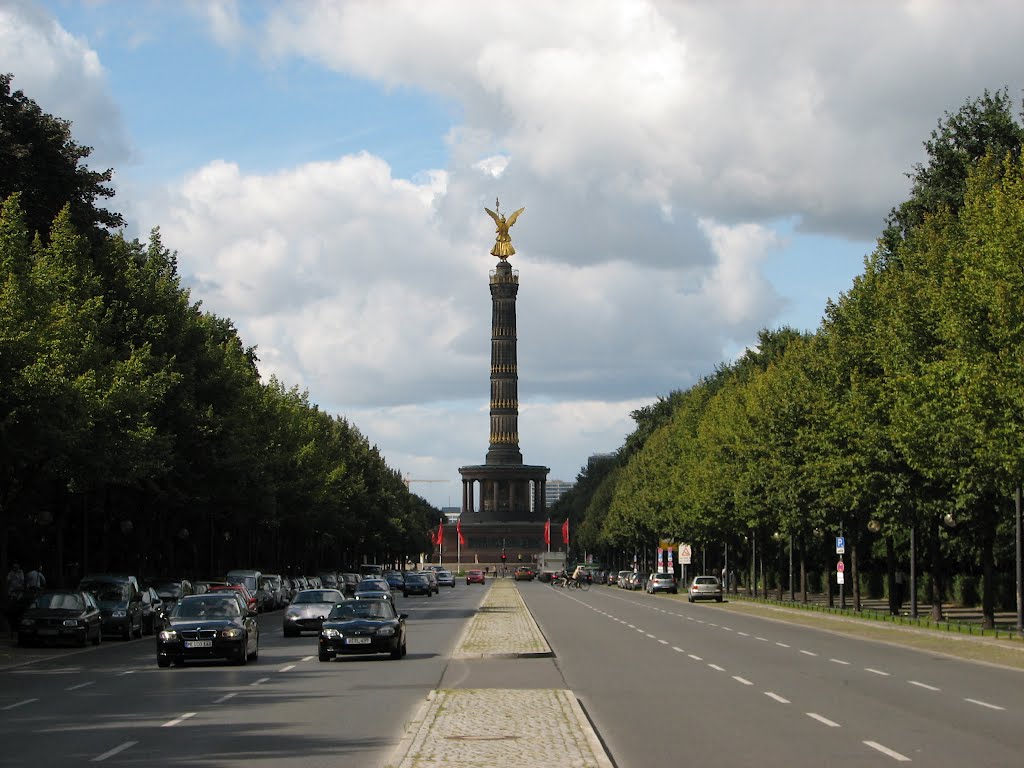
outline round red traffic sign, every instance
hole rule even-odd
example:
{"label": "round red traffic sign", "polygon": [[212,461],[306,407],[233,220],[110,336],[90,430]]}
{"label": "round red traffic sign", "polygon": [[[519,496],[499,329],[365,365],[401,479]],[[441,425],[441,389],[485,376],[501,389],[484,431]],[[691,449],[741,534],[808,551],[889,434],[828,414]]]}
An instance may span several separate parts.
{"label": "round red traffic sign", "polygon": [[842,573],[845,571],[845,565],[844,563],[841,559],[837,564],[837,572]]}

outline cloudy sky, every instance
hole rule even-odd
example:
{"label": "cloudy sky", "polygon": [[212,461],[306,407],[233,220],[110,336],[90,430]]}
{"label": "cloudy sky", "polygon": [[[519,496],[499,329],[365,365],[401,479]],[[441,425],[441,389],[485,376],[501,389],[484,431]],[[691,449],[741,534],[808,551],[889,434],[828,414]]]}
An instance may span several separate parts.
{"label": "cloudy sky", "polygon": [[526,208],[512,231],[519,274],[520,443],[526,463],[550,466],[552,478],[573,480],[592,453],[615,451],[633,427],[629,412],[694,381],[751,344],[762,327],[817,328],[827,299],[847,289],[880,232],[886,212],[908,194],[906,172],[923,159],[922,143],[944,113],[989,90],[1005,87],[1019,101],[1024,2],[873,2],[570,0],[509,3],[462,0],[250,2],[227,0],[0,0],[0,69],[46,111],[72,120],[78,142],[95,147],[90,166],[116,169],[114,208],[126,215],[133,238],[159,226],[196,301],[235,322],[246,344],[257,345],[261,372],[306,389],[322,409],[348,417],[382,450],[391,466],[421,481],[411,488],[439,507],[459,504],[458,466],[483,462],[488,440],[490,297],[487,283],[495,228],[483,207]]}

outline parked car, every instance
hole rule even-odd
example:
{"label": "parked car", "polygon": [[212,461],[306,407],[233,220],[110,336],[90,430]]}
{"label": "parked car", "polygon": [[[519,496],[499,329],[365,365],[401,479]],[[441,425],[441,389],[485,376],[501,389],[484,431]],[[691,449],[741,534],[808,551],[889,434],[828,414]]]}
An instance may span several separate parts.
{"label": "parked car", "polygon": [[337,604],[344,602],[346,598],[340,590],[334,589],[314,589],[300,591],[285,610],[283,618],[283,633],[285,637],[296,637],[304,631],[319,631],[323,622]]}
{"label": "parked car", "polygon": [[607,580],[607,585],[616,585],[618,578],[618,573],[613,571],[608,573]]}
{"label": "parked car", "polygon": [[428,569],[421,572],[427,577],[431,584],[431,588],[435,594],[439,594],[439,585],[437,575],[437,571],[432,569]]}
{"label": "parked car", "polygon": [[185,661],[198,660],[227,659],[241,665],[258,660],[259,632],[255,611],[243,611],[237,599],[229,591],[185,597],[177,603],[168,618],[168,625],[157,634],[157,665],[164,669],[172,663],[183,665]]}
{"label": "parked car", "polygon": [[189,580],[181,579],[181,580],[162,578],[150,580],[149,585],[156,590],[164,604],[165,610],[170,610],[176,602],[183,597],[194,593],[194,588],[192,584]]}
{"label": "parked car", "polygon": [[143,609],[137,578],[129,575],[115,574],[90,574],[81,580],[77,590],[91,593],[96,601],[101,613],[101,626],[104,634],[117,634],[127,640],[133,637],[143,637]]}
{"label": "parked car", "polygon": [[410,572],[405,576],[403,587],[403,596],[407,596],[415,594],[423,594],[429,596],[433,596],[433,587],[428,576],[424,573],[420,572]]}
{"label": "parked car", "polygon": [[678,594],[678,586],[674,575],[670,573],[651,573],[647,580],[646,591],[650,594],[654,594],[657,592],[667,592],[673,594]]}
{"label": "parked car", "polygon": [[631,588],[630,584],[631,578],[634,572],[629,570],[620,570],[617,575],[617,587],[624,589],[629,589]]}
{"label": "parked car", "polygon": [[17,628],[17,646],[23,646],[40,642],[70,640],[82,646],[91,641],[95,646],[102,640],[102,620],[101,611],[95,599],[90,593],[79,590],[46,590],[35,595],[22,615]]}
{"label": "parked car", "polygon": [[245,585],[228,583],[228,584],[219,585],[215,584],[210,586],[207,594],[213,594],[221,592],[235,592],[243,598],[247,611],[258,612],[260,607],[257,597],[249,592]]}
{"label": "parked car", "polygon": [[143,629],[143,634],[153,634],[164,626],[167,609],[157,590],[153,586],[142,588],[141,594]]}
{"label": "parked car", "polygon": [[207,594],[213,586],[225,586],[228,582],[216,580],[198,580],[193,582],[194,594]]}
{"label": "parked car", "polygon": [[723,599],[722,585],[718,577],[712,576],[695,576],[692,581],[688,593],[688,601],[692,603],[698,600],[714,600],[720,603]]}
{"label": "parked car", "polygon": [[268,594],[266,607],[271,610],[275,610],[285,605],[287,601],[283,585],[282,577],[277,574],[272,574],[264,573],[260,580],[260,589]]}
{"label": "parked car", "polygon": [[347,601],[335,607],[321,629],[319,640],[319,661],[326,662],[332,660],[336,655],[389,653],[392,659],[400,659],[407,654],[405,614],[398,614],[390,601]]}
{"label": "parked car", "polygon": [[389,585],[393,591],[402,591],[403,589],[405,579],[405,575],[400,571],[391,570],[384,573],[383,578]]}
{"label": "parked car", "polygon": [[635,591],[644,589],[647,581],[647,575],[641,572],[632,572],[629,577],[627,589]]}
{"label": "parked car", "polygon": [[531,581],[535,579],[537,574],[534,568],[529,565],[518,565],[514,572],[514,580],[518,581],[522,580],[527,581]]}
{"label": "parked car", "polygon": [[[344,587],[343,591],[349,595],[354,594],[355,588],[360,580],[359,573],[341,573],[339,578]],[[342,589],[341,584],[339,584],[339,590]]]}
{"label": "parked car", "polygon": [[249,569],[235,569],[226,572],[224,581],[230,584],[239,584],[245,587],[251,595],[255,595],[259,588],[259,581],[263,574],[259,570]]}
{"label": "parked car", "polygon": [[467,572],[466,581],[467,585],[475,583],[481,584],[485,584],[485,575],[483,571],[474,569]]}
{"label": "parked car", "polygon": [[437,582],[439,587],[446,586],[454,588],[455,582],[454,574],[450,571],[446,570],[436,571]]}

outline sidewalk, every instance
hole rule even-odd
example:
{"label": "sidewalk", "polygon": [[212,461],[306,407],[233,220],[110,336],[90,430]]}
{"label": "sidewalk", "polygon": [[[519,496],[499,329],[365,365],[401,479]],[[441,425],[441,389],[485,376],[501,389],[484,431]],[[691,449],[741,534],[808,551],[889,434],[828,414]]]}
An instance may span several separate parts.
{"label": "sidewalk", "polygon": [[[451,688],[433,691],[410,724],[386,768],[493,768],[497,765],[527,764],[531,768],[612,768],[612,764],[573,693],[563,688]],[[456,659],[470,659],[473,664],[509,664],[508,659],[522,659],[512,664],[534,664],[530,660],[554,656],[512,580],[493,581],[478,613],[472,618],[452,657]]]}

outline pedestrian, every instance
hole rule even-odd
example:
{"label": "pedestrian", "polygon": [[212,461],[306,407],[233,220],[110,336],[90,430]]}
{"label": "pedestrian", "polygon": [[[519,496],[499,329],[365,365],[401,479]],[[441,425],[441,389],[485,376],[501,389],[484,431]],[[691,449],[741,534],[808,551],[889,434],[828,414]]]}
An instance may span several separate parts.
{"label": "pedestrian", "polygon": [[897,569],[894,578],[894,595],[892,615],[899,615],[905,598],[906,582],[905,575],[902,570]]}
{"label": "pedestrian", "polygon": [[25,586],[28,591],[38,591],[44,589],[46,585],[46,579],[42,572],[42,566],[41,564],[27,574],[25,581]]}
{"label": "pedestrian", "polygon": [[14,602],[19,601],[25,588],[25,575],[21,568],[19,563],[15,562],[6,577],[6,591],[9,601]]}

